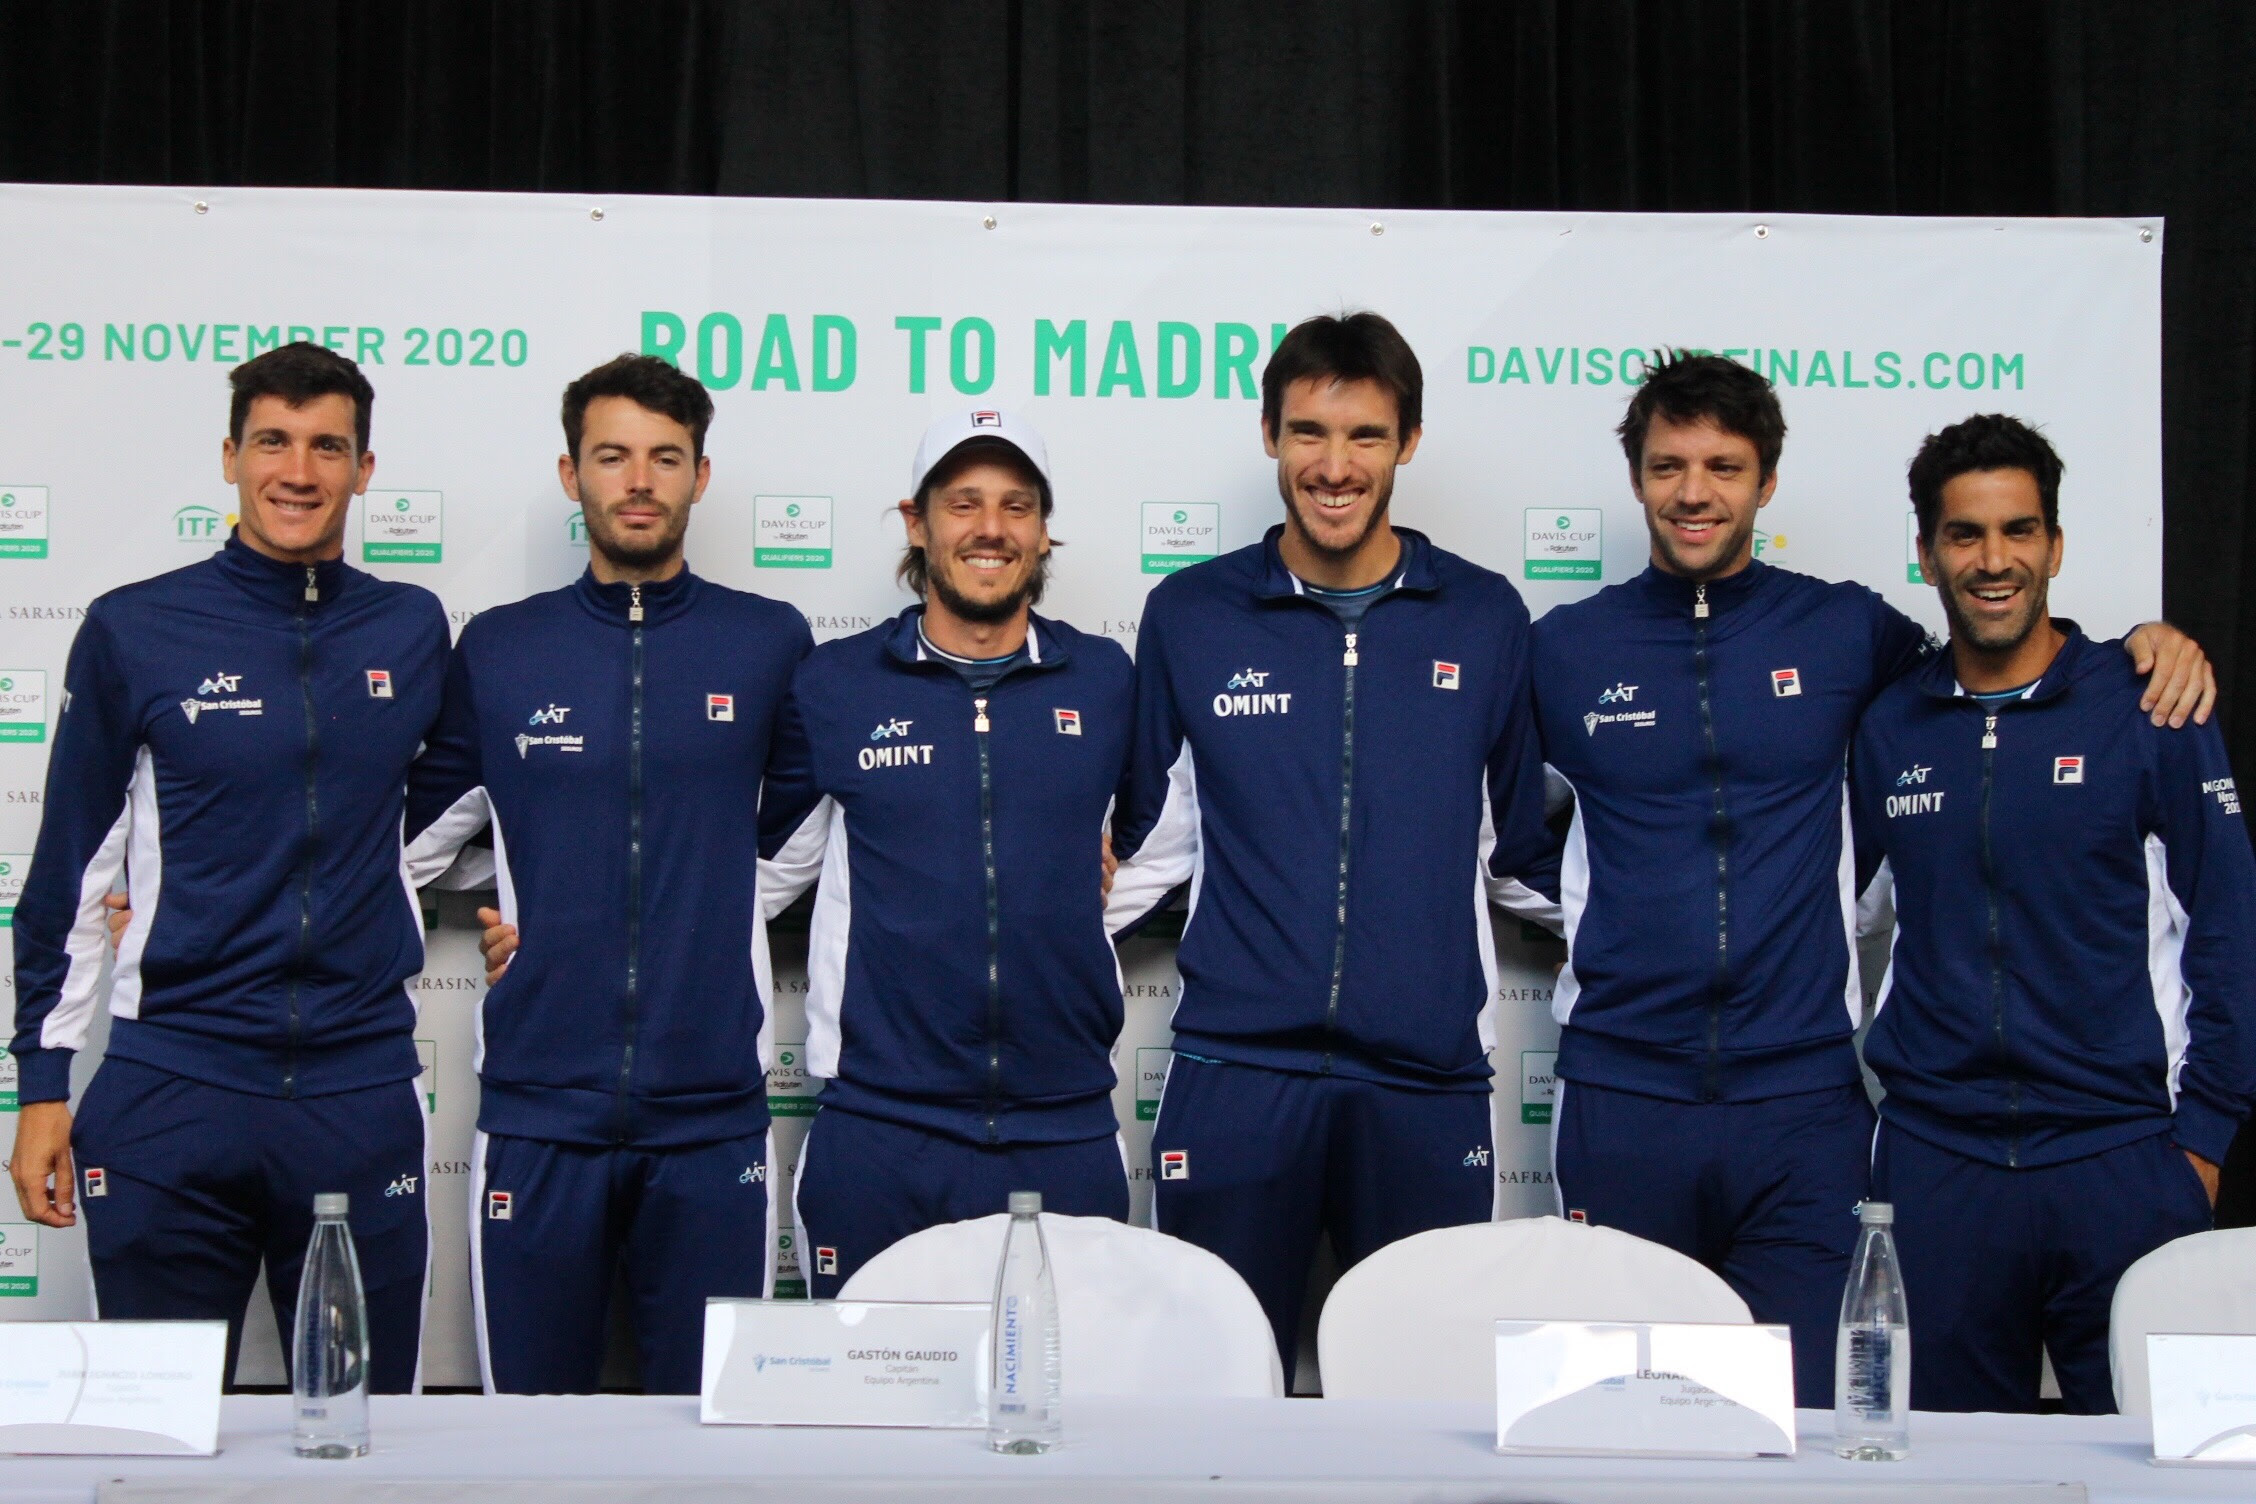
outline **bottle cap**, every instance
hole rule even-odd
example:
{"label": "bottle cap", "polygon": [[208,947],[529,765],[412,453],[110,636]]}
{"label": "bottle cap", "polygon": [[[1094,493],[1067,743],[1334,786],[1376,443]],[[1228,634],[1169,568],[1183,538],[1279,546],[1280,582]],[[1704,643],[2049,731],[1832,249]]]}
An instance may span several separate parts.
{"label": "bottle cap", "polygon": [[341,1218],[347,1215],[349,1208],[349,1194],[340,1192],[316,1193],[313,1206],[314,1214],[317,1218]]}
{"label": "bottle cap", "polygon": [[1036,1191],[1019,1191],[1008,1194],[1008,1211],[1013,1217],[1038,1215],[1042,1208],[1041,1194]]}
{"label": "bottle cap", "polygon": [[1861,1224],[1865,1226],[1891,1226],[1894,1219],[1892,1203],[1880,1201],[1866,1200],[1861,1205],[1859,1209]]}

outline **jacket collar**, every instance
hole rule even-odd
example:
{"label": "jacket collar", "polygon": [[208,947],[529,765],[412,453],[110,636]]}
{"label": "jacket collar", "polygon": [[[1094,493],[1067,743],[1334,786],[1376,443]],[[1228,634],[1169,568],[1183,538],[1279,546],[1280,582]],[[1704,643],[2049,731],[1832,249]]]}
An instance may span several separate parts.
{"label": "jacket collar", "polygon": [[[2053,617],[2053,625],[2063,632],[2066,640],[2048,668],[2024,698],[2032,702],[2049,701],[2066,692],[2070,685],[2088,670],[2095,652],[2112,651],[2113,647],[2094,644],[2072,621]],[[1954,655],[1947,644],[1914,672],[1914,682],[1922,694],[1941,700],[1972,699],[1958,682]]]}
{"label": "jacket collar", "polygon": [[[1721,615],[1743,604],[1767,585],[1775,569],[1757,560],[1751,560],[1746,567],[1732,574],[1707,581],[1705,597],[1711,616]],[[1649,563],[1635,581],[1641,593],[1658,606],[1673,613],[1690,614],[1700,590],[1696,582],[1665,571]]]}
{"label": "jacket collar", "polygon": [[[687,612],[702,582],[686,566],[669,580],[642,583],[640,593],[644,614],[641,624],[648,628]],[[571,589],[584,608],[600,619],[621,626],[630,626],[629,614],[635,588],[626,584],[607,584],[596,581],[591,568],[583,572]]]}
{"label": "jacket collar", "polygon": [[[885,650],[892,659],[904,665],[946,668],[926,652],[920,630],[925,608],[921,603],[906,608],[882,629]],[[1047,669],[1062,666],[1067,660],[1067,652],[1052,623],[1037,613],[1030,612],[1027,642],[1028,668]]]}
{"label": "jacket collar", "polygon": [[302,608],[317,610],[335,598],[359,574],[340,559],[324,560],[310,566],[317,599],[306,600],[308,565],[275,560],[247,546],[234,531],[213,561],[224,576],[255,597],[293,614]]}
{"label": "jacket collar", "polygon": [[[1395,589],[1425,593],[1438,589],[1439,581],[1433,562],[1433,547],[1424,533],[1397,526],[1394,533],[1401,540],[1403,552],[1395,582]],[[1303,582],[1289,570],[1282,559],[1279,544],[1284,524],[1275,524],[1263,535],[1261,568],[1255,587],[1256,598],[1266,601],[1290,599],[1304,594]]]}

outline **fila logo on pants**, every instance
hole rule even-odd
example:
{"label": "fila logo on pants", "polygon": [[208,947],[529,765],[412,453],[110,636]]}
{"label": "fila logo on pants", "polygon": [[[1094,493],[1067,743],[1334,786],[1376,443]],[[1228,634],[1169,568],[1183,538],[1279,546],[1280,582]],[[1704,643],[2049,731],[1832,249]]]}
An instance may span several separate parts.
{"label": "fila logo on pants", "polygon": [[816,1274],[821,1275],[836,1275],[838,1271],[838,1260],[836,1247],[819,1246],[814,1250],[816,1262]]}
{"label": "fila logo on pants", "polygon": [[84,1196],[88,1198],[105,1197],[107,1193],[106,1170],[102,1168],[88,1168],[83,1171],[84,1181]]}
{"label": "fila logo on pants", "polygon": [[1179,1180],[1188,1179],[1187,1150],[1163,1151],[1160,1158],[1160,1177],[1166,1180]]}
{"label": "fila logo on pants", "polygon": [[510,1192],[499,1190],[489,1190],[487,1197],[486,1215],[489,1220],[512,1220],[512,1197]]}

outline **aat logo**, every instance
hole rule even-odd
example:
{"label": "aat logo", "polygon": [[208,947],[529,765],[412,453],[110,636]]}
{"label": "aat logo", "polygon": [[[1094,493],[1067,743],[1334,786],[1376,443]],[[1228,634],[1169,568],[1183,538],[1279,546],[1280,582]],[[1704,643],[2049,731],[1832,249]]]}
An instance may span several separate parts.
{"label": "aat logo", "polygon": [[223,542],[237,520],[233,514],[223,515],[216,509],[198,504],[191,504],[177,509],[173,515],[173,528],[175,540],[182,543],[201,545],[211,545]]}
{"label": "aat logo", "polygon": [[46,487],[0,484],[0,559],[45,559],[48,554],[48,493]]}

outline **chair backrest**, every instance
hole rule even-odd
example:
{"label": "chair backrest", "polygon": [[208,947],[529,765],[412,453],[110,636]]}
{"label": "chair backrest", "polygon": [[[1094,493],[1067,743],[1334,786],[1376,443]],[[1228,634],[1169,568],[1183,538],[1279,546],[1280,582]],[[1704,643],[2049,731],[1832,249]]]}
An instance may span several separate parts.
{"label": "chair backrest", "polygon": [[2256,1227],[2195,1233],[2166,1243],[2134,1263],[2119,1280],[2112,1304],[2109,1351],[2116,1403],[2121,1413],[2147,1418],[2150,1410],[2145,1336],[2157,1332],[2256,1334]]}
{"label": "chair backrest", "polygon": [[1322,1314],[1318,1334],[1319,1365],[1327,1398],[1481,1399],[1493,1406],[1495,1393],[1494,1322],[1498,1319],[1742,1323],[1752,1320],[1745,1302],[1717,1275],[1683,1254],[1616,1230],[1546,1217],[1435,1229],[1385,1246],[1340,1277]]}
{"label": "chair backrest", "polygon": [[[1203,1397],[1277,1397],[1283,1394],[1281,1367],[1271,1326],[1250,1289],[1221,1259],[1190,1243],[1108,1219],[1042,1214],[1042,1226],[1058,1289],[1062,1370],[1067,1394]],[[927,1229],[889,1247],[849,1278],[840,1293],[841,1300],[992,1301],[1008,1216],[997,1214]]]}

